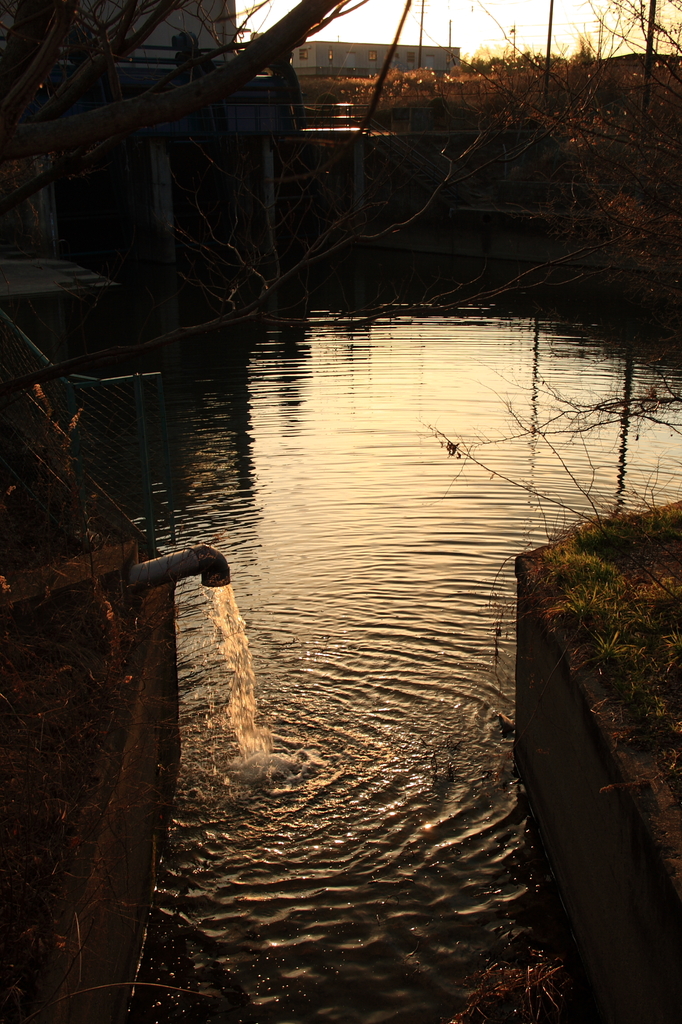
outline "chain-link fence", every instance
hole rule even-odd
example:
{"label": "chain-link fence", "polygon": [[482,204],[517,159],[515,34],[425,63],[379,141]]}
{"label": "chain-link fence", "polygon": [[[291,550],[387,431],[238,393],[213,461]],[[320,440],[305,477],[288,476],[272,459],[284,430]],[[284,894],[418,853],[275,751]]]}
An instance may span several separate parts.
{"label": "chain-link fence", "polygon": [[[4,540],[1,573],[9,568],[25,568],[118,540],[137,538],[154,557],[159,542],[175,542],[170,462],[161,374],[141,374],[101,381],[93,378],[59,378],[12,394],[0,404],[0,531]],[[1,310],[0,313],[0,382],[7,383],[50,364],[48,360]]]}
{"label": "chain-link fence", "polygon": [[77,381],[67,384],[71,408],[79,417],[74,439],[74,453],[77,471],[100,484],[116,501],[134,523],[144,530],[150,555],[154,555],[160,542],[175,542],[174,516],[168,435],[161,373],[147,373],[107,379]]}

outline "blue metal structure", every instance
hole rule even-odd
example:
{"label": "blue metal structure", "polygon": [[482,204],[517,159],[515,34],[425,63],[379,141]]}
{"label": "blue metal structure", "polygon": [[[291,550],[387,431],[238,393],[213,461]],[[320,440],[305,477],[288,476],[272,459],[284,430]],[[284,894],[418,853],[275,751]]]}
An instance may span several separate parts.
{"label": "blue metal structure", "polygon": [[[131,137],[162,137],[176,139],[180,137],[219,137],[227,135],[290,134],[301,130],[305,126],[302,118],[300,90],[293,86],[289,77],[274,73],[257,75],[243,88],[223,101],[209,105],[179,120],[140,129]],[[141,56],[133,56],[117,61],[116,67],[124,99],[140,95],[169,74],[190,55],[170,47],[149,45],[140,49]],[[107,77],[103,77],[62,116],[73,116],[105,105],[113,100]],[[77,63],[57,64],[32,105],[26,112],[26,118],[46,103],[53,92],[77,70]],[[170,83],[170,87],[179,87],[213,70],[217,66],[207,58],[206,64],[178,74]]]}

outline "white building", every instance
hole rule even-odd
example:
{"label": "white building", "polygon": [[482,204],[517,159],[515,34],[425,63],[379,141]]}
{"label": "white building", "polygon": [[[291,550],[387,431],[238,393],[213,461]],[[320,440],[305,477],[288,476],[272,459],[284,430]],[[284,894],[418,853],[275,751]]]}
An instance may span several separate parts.
{"label": "white building", "polygon": [[[328,76],[371,77],[379,73],[391,44],[372,44],[310,40],[294,50],[292,63],[299,77],[307,75]],[[421,63],[419,63],[419,46],[398,45],[391,66],[404,71],[414,70],[421,66],[442,75],[460,63],[460,47],[447,48],[430,45],[421,45]]]}
{"label": "white building", "polygon": [[[190,37],[182,43],[195,44],[201,51],[227,45],[234,41],[237,34],[235,8],[236,0],[178,0],[171,8],[167,18],[152,30],[132,58],[136,62],[153,64],[158,61],[172,59],[172,54],[180,49],[172,40],[184,33]],[[119,0],[82,0],[79,9],[78,28],[71,33],[76,41],[82,37],[85,52],[88,48],[88,38],[99,40],[99,31],[103,25],[108,25],[110,37],[127,17],[129,5]],[[143,3],[135,4],[136,16],[128,26],[128,34],[140,28],[150,15],[152,9],[162,5]],[[0,31],[0,41],[5,41],[7,29],[14,22],[9,3],[2,3],[3,15]],[[71,41],[71,52],[76,48]]]}
{"label": "white building", "polygon": [[[196,43],[200,49],[206,50],[228,44],[234,40],[236,33],[235,0],[187,0],[177,4],[177,8],[172,10],[167,19],[154,29],[136,54],[151,59],[169,55],[163,51],[178,49],[172,40],[185,32],[196,38]],[[231,54],[227,54],[218,60],[230,59]],[[91,4],[93,0],[86,0]]]}

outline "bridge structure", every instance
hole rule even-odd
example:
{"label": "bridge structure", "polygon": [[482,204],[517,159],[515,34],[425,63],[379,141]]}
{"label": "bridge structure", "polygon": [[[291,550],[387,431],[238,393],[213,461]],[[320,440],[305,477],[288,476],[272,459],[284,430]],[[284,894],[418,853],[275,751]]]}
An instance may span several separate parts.
{"label": "bridge structure", "polygon": [[[500,136],[500,178],[493,189],[454,183],[453,164],[439,149],[466,150],[476,132],[434,130],[434,112],[427,108],[396,108],[380,122],[366,123],[367,104],[325,103],[306,106],[288,54],[231,96],[178,120],[145,127],[132,134],[110,154],[103,166],[87,176],[55,182],[35,198],[28,221],[38,228],[24,248],[55,258],[90,259],[117,253],[160,264],[175,264],[179,250],[202,238],[205,245],[236,238],[235,223],[251,246],[275,249],[277,232],[309,241],[328,216],[311,172],[341,143],[345,149],[342,182],[337,180],[336,189],[356,211],[365,200],[367,160],[380,161],[401,187],[409,182],[420,204],[431,193],[439,210],[440,227],[470,218],[486,256],[493,217],[541,216],[559,200],[550,187],[544,197],[539,183],[523,192],[520,181],[508,181],[509,157],[520,141]],[[115,65],[122,97],[135,97],[163,78],[170,89],[214,70],[215,37],[202,40],[192,29],[162,25],[163,33]],[[64,117],[108,104],[114,100],[108,76],[104,76]],[[56,66],[36,102],[41,105],[78,68],[78,50],[71,47],[69,62]],[[207,57],[190,71],[180,70],[189,58]],[[284,171],[284,165],[298,166],[295,175]],[[289,178],[288,188],[276,182]],[[231,60],[233,52],[218,59]],[[405,219],[404,209],[396,219]]]}
{"label": "bridge structure", "polygon": [[[211,164],[214,181],[209,207],[227,203],[230,173],[242,162],[237,150],[247,151],[252,185],[259,189],[268,218],[274,213],[276,160],[272,145],[288,142],[300,146],[327,145],[357,136],[367,106],[351,104],[305,106],[288,54],[279,62],[222,101],[206,106],[181,119],[138,129],[115,149],[102,168],[81,179],[59,181],[43,190],[32,204],[31,216],[22,218],[37,225],[32,238],[24,240],[24,249],[41,251],[43,255],[82,258],[124,250],[143,260],[160,263],[174,263],[178,246],[177,215],[192,191],[192,178],[206,174],[206,163]],[[219,62],[207,56],[216,43],[201,47],[196,33],[184,30],[161,42],[151,41],[127,58],[115,62],[122,98],[136,97],[178,69],[167,87],[177,87],[213,70]],[[63,117],[68,117],[103,106],[114,100],[107,75],[102,77]],[[72,50],[69,62],[55,67],[26,117],[45,103],[78,66],[78,53]],[[206,63],[182,72],[179,65],[207,53]],[[219,181],[221,169],[228,176]],[[229,52],[221,61],[233,58]],[[244,44],[234,43],[235,51]]]}

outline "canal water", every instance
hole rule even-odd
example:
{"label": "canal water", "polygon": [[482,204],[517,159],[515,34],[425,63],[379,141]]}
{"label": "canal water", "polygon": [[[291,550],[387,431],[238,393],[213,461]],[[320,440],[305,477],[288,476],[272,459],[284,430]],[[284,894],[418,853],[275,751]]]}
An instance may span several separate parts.
{"label": "canal water", "polygon": [[595,414],[577,406],[629,397],[654,385],[656,372],[630,348],[609,347],[596,333],[537,318],[472,308],[461,316],[387,319],[365,329],[347,329],[325,310],[312,311],[310,326],[299,332],[263,330],[244,353],[214,344],[199,366],[195,346],[177,354],[166,369],[182,498],[182,542],[210,541],[226,552],[249,647],[247,671],[255,676],[256,745],[240,751],[230,702],[243,684],[245,652],[228,654],[210,594],[192,580],[178,587],[183,759],[171,838],[161,872],[145,975],[222,996],[218,1006],[148,995],[137,1019],[309,1024],[438,1024],[462,1007],[470,974],[504,952],[520,932],[539,948],[561,953],[561,912],[537,851],[498,712],[513,716],[513,555],[549,540],[584,515],[645,500],[679,497],[679,437],[666,426],[631,423],[622,404],[597,427]]}
{"label": "canal water", "polygon": [[551,955],[565,953],[571,941],[512,766],[512,740],[499,731],[498,712],[514,717],[514,555],[548,540],[593,511],[679,497],[680,438],[666,423],[636,423],[629,405],[636,394],[660,387],[661,368],[633,345],[605,340],[598,326],[539,316],[527,299],[510,310],[475,306],[449,316],[387,318],[363,329],[345,325],[330,304],[311,308],[306,329],[265,327],[167,351],[162,359],[172,425],[181,545],[202,541],[219,546],[231,564],[233,585],[220,604],[193,579],[178,585],[182,760],[174,818],[158,886],[142,977],[215,995],[212,1002],[142,990],[131,1015],[132,1024],[179,1021],[244,1024],[441,1024],[464,1006],[471,974],[506,954],[519,938]]}

